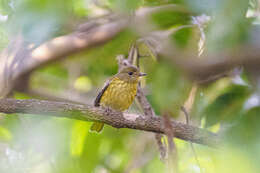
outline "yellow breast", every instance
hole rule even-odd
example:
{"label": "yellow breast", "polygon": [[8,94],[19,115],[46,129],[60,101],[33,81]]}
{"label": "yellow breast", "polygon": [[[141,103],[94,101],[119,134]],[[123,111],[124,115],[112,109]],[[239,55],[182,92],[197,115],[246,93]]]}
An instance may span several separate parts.
{"label": "yellow breast", "polygon": [[104,93],[103,94],[100,101],[101,106],[106,106],[116,110],[123,111],[129,108],[129,107],[132,103],[136,95],[137,89],[137,82],[135,83],[129,83],[121,80],[117,78],[113,78],[108,87]]}

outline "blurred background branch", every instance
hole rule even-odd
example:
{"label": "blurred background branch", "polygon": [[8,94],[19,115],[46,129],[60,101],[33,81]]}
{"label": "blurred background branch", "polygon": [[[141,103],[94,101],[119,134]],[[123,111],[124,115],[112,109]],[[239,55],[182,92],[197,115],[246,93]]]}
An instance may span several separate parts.
{"label": "blurred background branch", "polygon": [[[10,81],[15,81],[17,90],[21,80],[28,78],[27,75],[34,70],[42,66],[52,62],[60,58],[64,58],[71,54],[79,52],[104,43],[110,40],[123,30],[130,26],[135,26],[135,30],[139,32],[141,36],[146,35],[140,41],[145,42],[155,54],[164,56],[172,61],[174,65],[178,65],[191,78],[201,84],[211,82],[223,77],[229,76],[232,69],[238,66],[244,66],[254,72],[258,71],[259,47],[251,46],[252,45],[242,46],[233,50],[225,51],[217,53],[203,54],[200,59],[192,58],[195,56],[188,53],[183,52],[177,49],[171,44],[169,39],[171,35],[180,30],[189,27],[193,27],[196,25],[185,25],[165,31],[159,31],[147,32],[146,27],[141,27],[139,30],[140,23],[150,29],[149,31],[157,29],[155,26],[148,27],[152,24],[146,19],[150,15],[161,10],[175,10],[185,12],[189,12],[182,7],[177,5],[163,5],[163,6],[147,8],[142,8],[136,11],[134,17],[130,17],[125,15],[121,15],[111,14],[91,20],[79,26],[77,30],[71,34],[58,37],[44,43],[38,46],[32,44],[26,45],[19,36],[13,40],[7,50],[2,51],[1,58],[2,64],[1,73],[6,75],[1,75],[1,83],[6,84],[1,86],[3,92],[0,92],[3,96],[9,93],[8,91],[4,92],[4,89],[13,87],[5,87],[5,85],[10,86],[15,85]],[[12,66],[9,64],[15,64],[19,62],[19,66]],[[25,86],[20,90],[24,90]]]}
{"label": "blurred background branch", "polygon": [[[0,88],[0,93],[4,96],[9,93],[11,88],[15,87],[13,83],[16,81],[16,85],[20,86],[18,82],[20,78],[27,78],[23,76],[27,76],[34,70],[42,66],[57,60],[61,58],[64,58],[74,53],[76,53],[104,43],[112,39],[119,33],[128,26],[134,25],[139,26],[136,24],[146,22],[146,17],[150,14],[159,11],[167,9],[178,10],[183,10],[182,6],[174,5],[163,5],[165,6],[150,8],[142,8],[136,11],[136,15],[132,17],[116,14],[107,15],[103,17],[99,17],[91,20],[85,23],[80,25],[76,31],[70,34],[58,37],[44,43],[38,46],[31,44],[28,45],[24,43],[22,38],[14,38],[14,41],[10,43],[9,47],[5,50],[2,51],[1,57],[2,66],[0,82],[7,85],[8,87],[4,85]],[[16,64],[19,63],[19,66],[10,66],[10,64]],[[28,51],[25,53],[20,53],[25,50]]]}

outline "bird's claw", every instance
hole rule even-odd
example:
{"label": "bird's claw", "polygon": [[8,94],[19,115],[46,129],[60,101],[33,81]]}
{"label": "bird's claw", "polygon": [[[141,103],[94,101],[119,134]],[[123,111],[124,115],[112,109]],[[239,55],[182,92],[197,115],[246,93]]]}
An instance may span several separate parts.
{"label": "bird's claw", "polygon": [[109,107],[104,107],[106,115],[107,114],[111,114],[112,113],[112,109]]}

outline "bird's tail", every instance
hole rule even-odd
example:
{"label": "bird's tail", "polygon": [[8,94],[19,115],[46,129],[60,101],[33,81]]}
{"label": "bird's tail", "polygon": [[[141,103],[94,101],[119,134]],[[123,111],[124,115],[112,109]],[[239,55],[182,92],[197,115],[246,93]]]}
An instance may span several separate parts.
{"label": "bird's tail", "polygon": [[99,132],[97,133],[101,132],[104,126],[104,123],[96,122],[94,122],[91,127],[90,130],[92,131]]}

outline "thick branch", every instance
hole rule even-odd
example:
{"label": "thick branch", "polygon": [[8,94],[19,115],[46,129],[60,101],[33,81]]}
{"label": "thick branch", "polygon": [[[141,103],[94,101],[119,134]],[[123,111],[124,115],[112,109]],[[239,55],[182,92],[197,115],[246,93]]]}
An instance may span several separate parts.
{"label": "thick branch", "polygon": [[[128,128],[141,130],[153,132],[158,133],[165,133],[163,122],[162,118],[157,116],[153,117],[142,116],[137,114],[130,114],[118,112],[101,108],[95,107],[88,105],[72,104],[72,103],[35,100],[34,99],[28,100],[2,99],[0,99],[0,112],[9,114],[14,113],[19,113],[40,115],[47,115],[61,117],[66,117],[72,119],[77,119],[87,121],[93,121],[102,122],[112,126],[116,128]],[[172,127],[175,137],[188,141],[209,146],[216,147],[218,144],[219,137],[215,134],[210,132],[203,129],[177,122],[172,120]]]}
{"label": "thick branch", "polygon": [[182,69],[187,75],[200,84],[207,83],[214,81],[222,77],[231,76],[233,75],[233,71],[232,71],[235,67],[244,66],[247,70],[255,75],[259,76],[260,72],[259,68],[260,62],[260,56],[259,45],[255,44],[243,44],[232,49],[224,50],[220,52],[216,52],[204,54],[199,58],[194,58],[194,53],[181,50],[174,46],[169,38],[174,32],[184,28],[190,27],[194,27],[194,25],[186,25],[166,31],[157,31],[149,33],[146,37],[139,40],[144,41],[155,55],[161,55],[168,59],[175,65]]}

